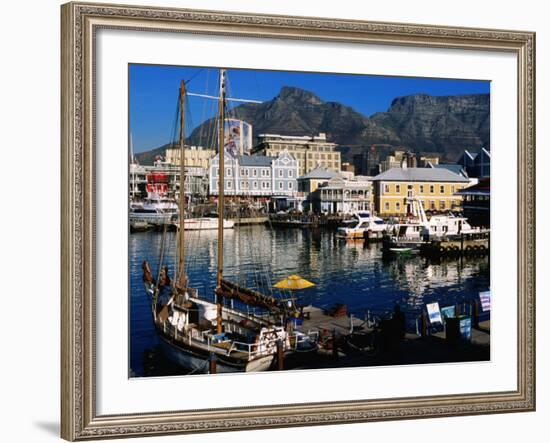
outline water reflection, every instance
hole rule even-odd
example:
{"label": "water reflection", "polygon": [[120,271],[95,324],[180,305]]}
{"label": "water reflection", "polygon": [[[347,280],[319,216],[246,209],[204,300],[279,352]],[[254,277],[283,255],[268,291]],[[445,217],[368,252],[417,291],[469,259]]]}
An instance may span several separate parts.
{"label": "water reflection", "polygon": [[[392,309],[396,302],[401,304],[409,317],[416,315],[425,303],[438,300],[443,306],[477,297],[478,292],[489,289],[489,257],[453,258],[437,261],[415,256],[386,260],[382,258],[381,245],[337,239],[331,230],[285,230],[269,229],[263,226],[248,226],[224,231],[224,275],[233,280],[264,292],[271,291],[273,283],[295,272],[317,285],[302,291],[298,295],[301,302],[327,308],[337,302],[345,303],[354,315],[364,317],[367,311],[379,313]],[[141,281],[141,264],[144,259],[150,262],[155,273],[158,268],[162,234],[155,232],[131,234],[129,240],[130,286],[130,316],[131,368],[136,375],[143,374],[143,356],[148,349],[155,346],[156,340],[148,304]],[[198,289],[202,297],[213,298],[217,265],[217,231],[186,231],[188,273],[193,286]],[[174,233],[167,233],[165,263],[173,270],[176,237]]]}

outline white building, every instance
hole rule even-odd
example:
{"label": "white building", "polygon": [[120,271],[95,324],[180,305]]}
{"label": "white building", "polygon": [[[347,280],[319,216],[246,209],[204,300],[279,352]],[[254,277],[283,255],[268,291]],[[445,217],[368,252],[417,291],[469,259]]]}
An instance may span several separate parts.
{"label": "white building", "polygon": [[[225,169],[224,174],[224,195],[253,196],[292,196],[296,194],[297,188],[298,162],[287,151],[283,151],[276,157],[256,155],[235,157],[228,155],[224,156]],[[209,185],[210,195],[218,195],[219,158],[217,154],[211,161],[209,172]]]}
{"label": "white building", "polygon": [[324,213],[344,213],[349,214],[358,211],[372,210],[373,194],[372,182],[370,177],[362,176],[357,176],[350,180],[346,180],[337,176],[320,185],[311,196],[314,211]]}

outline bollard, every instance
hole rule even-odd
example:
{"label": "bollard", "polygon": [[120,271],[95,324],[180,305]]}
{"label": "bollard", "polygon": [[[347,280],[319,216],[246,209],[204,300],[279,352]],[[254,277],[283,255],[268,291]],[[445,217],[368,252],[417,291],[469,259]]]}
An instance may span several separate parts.
{"label": "bollard", "polygon": [[421,324],[422,326],[421,331],[421,335],[423,338],[427,337],[428,333],[427,317],[425,312],[422,312],[421,319]]}
{"label": "bollard", "polygon": [[217,361],[216,357],[214,353],[211,353],[209,359],[209,374],[216,374],[217,372]]}
{"label": "bollard", "polygon": [[480,304],[478,300],[474,300],[473,303],[474,303],[473,310],[473,326],[476,328],[480,327],[479,326],[479,310],[480,306],[478,305]]}
{"label": "bollard", "polygon": [[280,370],[278,371],[284,370],[284,351],[283,344],[282,340],[278,340],[277,343],[277,370]]}

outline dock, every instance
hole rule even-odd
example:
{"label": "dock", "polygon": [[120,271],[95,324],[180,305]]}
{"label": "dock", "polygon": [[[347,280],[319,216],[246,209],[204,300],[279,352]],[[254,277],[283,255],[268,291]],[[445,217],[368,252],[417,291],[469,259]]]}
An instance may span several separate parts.
{"label": "dock", "polygon": [[489,254],[490,248],[490,240],[488,232],[481,234],[463,234],[458,237],[455,237],[447,239],[435,240],[421,244],[420,247],[420,254],[427,256],[460,256],[481,255],[485,255]]}
{"label": "dock", "polygon": [[483,256],[489,254],[490,250],[490,234],[488,230],[480,232],[456,235],[432,239],[424,239],[420,237],[413,238],[401,237],[388,237],[384,238],[384,251],[389,251],[393,248],[413,249],[419,251],[422,256],[429,257]]}
{"label": "dock", "polygon": [[299,329],[304,333],[319,332],[320,342],[326,345],[314,354],[294,354],[287,357],[285,361],[285,369],[312,369],[414,364],[429,363],[445,363],[469,361],[490,361],[490,320],[484,321],[472,327],[471,339],[466,341],[451,342],[447,339],[445,329],[423,336],[407,331],[400,340],[389,340],[385,338],[379,338],[384,344],[371,352],[358,351],[346,346],[346,340],[353,332],[366,335],[380,333],[380,329],[376,330],[363,319],[350,315],[333,316],[327,311],[317,307],[308,306],[303,309],[304,319]]}
{"label": "dock", "polygon": [[329,315],[326,311],[320,308],[311,306],[306,306],[303,311],[304,315],[304,319],[301,327],[302,331],[310,331],[319,332],[326,331],[335,332],[339,335],[349,335],[353,330],[363,326],[366,321],[353,316],[344,315],[337,317]]}
{"label": "dock", "polygon": [[230,219],[234,222],[235,226],[263,224],[267,223],[270,219],[266,216],[261,216],[257,217],[235,218]]}
{"label": "dock", "polygon": [[318,228],[323,227],[336,228],[345,220],[349,219],[349,217],[340,215],[294,214],[271,214],[269,217],[270,224],[274,227],[312,228]]}

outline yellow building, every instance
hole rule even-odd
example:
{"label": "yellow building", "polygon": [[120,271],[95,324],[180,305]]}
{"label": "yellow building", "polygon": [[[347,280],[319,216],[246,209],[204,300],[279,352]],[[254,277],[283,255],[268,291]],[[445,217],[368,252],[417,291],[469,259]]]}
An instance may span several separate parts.
{"label": "yellow building", "polygon": [[340,152],[336,151],[337,144],[327,141],[326,134],[321,133],[315,137],[307,136],[286,136],[274,134],[261,134],[258,136],[259,144],[253,148],[252,153],[255,154],[276,157],[285,150],[299,162],[299,176],[302,176],[319,167],[322,167],[333,171],[339,173],[341,169],[341,156]]}
{"label": "yellow building", "polygon": [[454,194],[469,185],[469,179],[443,168],[403,168],[393,168],[378,175],[373,178],[375,211],[382,216],[389,216],[410,215],[412,211],[410,198],[414,197],[421,200],[425,211],[438,212],[445,212],[461,209],[462,198]]}
{"label": "yellow building", "polygon": [[[203,168],[208,171],[211,159],[216,155],[216,151],[212,149],[208,149],[194,146],[188,146],[185,150],[185,163],[187,166],[191,166]],[[180,147],[166,148],[166,163],[173,165],[180,165]]]}

